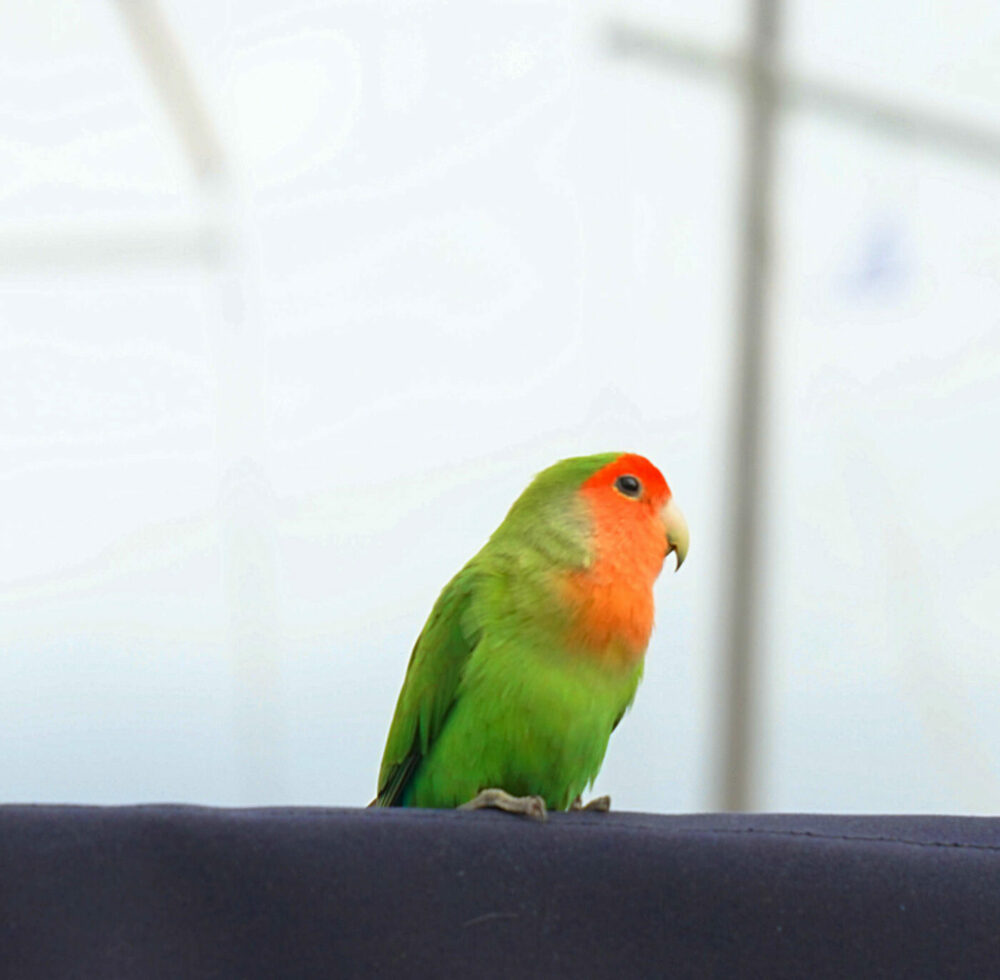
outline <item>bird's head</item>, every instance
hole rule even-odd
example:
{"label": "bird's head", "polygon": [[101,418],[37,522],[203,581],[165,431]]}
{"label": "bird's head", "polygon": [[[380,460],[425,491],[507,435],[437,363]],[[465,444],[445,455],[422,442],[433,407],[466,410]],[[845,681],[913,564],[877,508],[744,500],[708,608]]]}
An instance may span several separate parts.
{"label": "bird's head", "polygon": [[673,552],[676,558],[676,569],[680,568],[688,552],[689,536],[687,524],[663,475],[647,458],[633,453],[622,453],[598,468],[580,485],[580,493],[590,512],[595,535],[612,547],[614,541],[626,552],[659,559],[656,569],[657,574],[665,557]]}
{"label": "bird's head", "polygon": [[653,585],[668,554],[674,553],[678,569],[688,553],[689,537],[686,523],[661,472],[645,457],[632,453],[609,453],[563,460],[540,473],[515,504],[497,536],[511,535],[517,542],[528,544],[566,605],[579,644],[603,651],[616,651],[613,656],[629,663],[644,652],[653,625]]}

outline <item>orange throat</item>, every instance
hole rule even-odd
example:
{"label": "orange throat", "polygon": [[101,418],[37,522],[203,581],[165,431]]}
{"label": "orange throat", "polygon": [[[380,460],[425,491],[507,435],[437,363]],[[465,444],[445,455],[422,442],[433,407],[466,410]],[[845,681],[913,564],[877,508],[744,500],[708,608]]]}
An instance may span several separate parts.
{"label": "orange throat", "polygon": [[[570,642],[584,654],[606,665],[623,669],[640,663],[646,651],[654,621],[653,585],[663,566],[667,548],[666,532],[660,513],[671,492],[662,477],[644,458],[626,453],[588,479],[579,491],[590,516],[589,561],[586,567],[569,572],[561,581],[570,627]],[[621,473],[633,474],[632,479],[646,488],[642,496],[630,498],[618,490],[614,480]]]}
{"label": "orange throat", "polygon": [[574,573],[565,580],[564,592],[571,615],[570,637],[573,645],[598,661],[623,668],[636,665],[642,660],[652,632],[654,612],[651,584],[623,582],[601,574],[600,569],[593,566],[585,571]]}

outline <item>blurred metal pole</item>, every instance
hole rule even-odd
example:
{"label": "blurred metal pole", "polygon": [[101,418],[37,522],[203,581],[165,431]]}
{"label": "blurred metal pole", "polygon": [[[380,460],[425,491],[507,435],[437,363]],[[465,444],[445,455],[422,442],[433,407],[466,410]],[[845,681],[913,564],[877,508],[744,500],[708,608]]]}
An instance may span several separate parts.
{"label": "blurred metal pole", "polygon": [[182,45],[172,29],[157,0],[116,0],[115,4],[130,35],[134,48],[144,63],[152,83],[198,178],[202,180],[225,177],[226,163],[223,145],[199,91]]}
{"label": "blurred metal pole", "polygon": [[0,276],[34,273],[103,270],[125,271],[135,268],[214,268],[222,265],[227,247],[221,229],[212,221],[146,221],[114,226],[82,223],[50,222],[46,225],[0,226]]}
{"label": "blurred metal pole", "polygon": [[[869,131],[878,137],[925,147],[937,152],[945,152],[991,168],[1000,167],[1000,131],[996,127],[968,121],[918,105],[895,101],[873,92],[808,76],[772,63],[770,70],[774,80],[774,96],[781,109],[809,113]],[[708,81],[744,85],[751,70],[751,57],[740,52],[730,52],[623,21],[615,21],[608,26],[607,37],[609,49],[619,56],[640,58]]]}
{"label": "blurred metal pole", "polygon": [[235,188],[224,149],[183,48],[157,0],[116,0],[116,5],[199,183],[206,227],[213,229],[221,248],[213,263],[205,262],[209,299],[215,309],[208,335],[217,381],[216,439],[220,473],[219,513],[223,583],[229,612],[229,635],[234,674],[234,723],[238,772],[243,803],[277,802],[283,792],[282,726],[279,711],[279,632],[277,602],[274,497],[264,461],[267,410],[267,360],[255,289],[257,279],[245,249],[244,207]]}
{"label": "blurred metal pole", "polygon": [[968,123],[921,107],[894,102],[871,93],[789,72],[778,64],[780,0],[754,0],[749,51],[729,52],[625,22],[611,22],[607,34],[610,50],[620,56],[641,58],[715,82],[739,84],[746,93],[744,105],[744,162],[739,215],[740,250],[737,354],[739,359],[731,427],[732,505],[726,539],[731,545],[730,575],[726,583],[723,694],[721,710],[720,765],[716,781],[717,806],[726,810],[750,810],[755,804],[754,788],[757,784],[759,619],[762,593],[761,528],[764,520],[762,459],[766,456],[767,362],[768,358],[767,295],[771,261],[771,216],[776,116],[783,109],[811,112],[868,130],[879,137],[899,140],[964,157],[970,162],[995,168],[1000,166],[1000,130]]}
{"label": "blurred metal pole", "polygon": [[730,571],[725,599],[722,734],[718,797],[722,810],[752,809],[757,744],[759,632],[762,567],[761,533],[768,363],[768,291],[772,258],[772,210],[776,105],[774,66],[778,51],[779,0],[755,0],[744,103],[743,161],[738,233],[740,245],[738,294],[737,373],[732,409],[730,458],[733,467],[729,496],[732,506],[725,540],[730,548]]}

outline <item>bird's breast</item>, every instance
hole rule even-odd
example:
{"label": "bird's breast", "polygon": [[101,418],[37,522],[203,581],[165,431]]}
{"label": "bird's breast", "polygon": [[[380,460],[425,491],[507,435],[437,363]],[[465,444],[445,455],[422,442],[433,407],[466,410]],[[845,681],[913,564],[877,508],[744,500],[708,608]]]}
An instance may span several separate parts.
{"label": "bird's breast", "polygon": [[601,575],[592,568],[572,573],[563,580],[562,590],[567,609],[571,646],[611,666],[632,667],[643,658],[653,626],[654,608],[651,586],[638,587],[635,583]]}

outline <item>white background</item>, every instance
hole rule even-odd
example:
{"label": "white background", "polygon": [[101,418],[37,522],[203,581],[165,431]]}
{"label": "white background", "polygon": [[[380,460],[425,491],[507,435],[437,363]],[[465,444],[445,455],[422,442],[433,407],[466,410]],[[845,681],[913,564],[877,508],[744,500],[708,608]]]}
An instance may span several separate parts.
{"label": "white background", "polygon": [[[535,472],[564,455],[634,448],[662,467],[692,528],[689,562],[657,585],[658,621],[636,707],[616,733],[597,787],[627,809],[685,811],[713,806],[727,502],[734,493],[725,442],[733,379],[741,89],[736,84],[611,57],[603,33],[612,16],[726,51],[743,41],[743,3],[262,3],[167,2],[165,9],[222,136],[231,181],[218,193],[200,186],[113,3],[47,0],[10,9],[0,43],[0,800],[21,801],[365,804],[372,794],[382,744],[410,648],[440,587],[479,547]],[[796,111],[783,116],[779,138],[764,548],[763,725],[755,800],[763,810],[995,812],[1000,806],[1000,172],[983,162]],[[835,3],[787,2],[783,60],[794,70],[985,127],[1000,127],[1000,8],[984,0],[961,0],[943,17],[899,1]],[[222,241],[199,250],[182,243],[222,222]]]}

